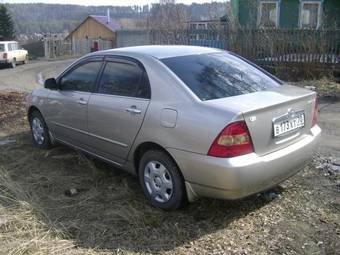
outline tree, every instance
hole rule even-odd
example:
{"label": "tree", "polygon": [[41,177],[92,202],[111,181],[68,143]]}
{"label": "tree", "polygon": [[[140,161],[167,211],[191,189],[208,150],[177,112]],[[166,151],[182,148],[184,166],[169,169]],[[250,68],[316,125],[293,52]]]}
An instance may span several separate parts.
{"label": "tree", "polygon": [[0,39],[3,40],[11,40],[15,38],[15,34],[14,25],[12,18],[5,5],[1,4],[0,5]]}
{"label": "tree", "polygon": [[150,24],[151,28],[161,30],[168,31],[183,30],[187,27],[187,23],[189,19],[187,11],[184,4],[177,4],[167,3],[165,4],[153,4],[152,6],[150,18]]}

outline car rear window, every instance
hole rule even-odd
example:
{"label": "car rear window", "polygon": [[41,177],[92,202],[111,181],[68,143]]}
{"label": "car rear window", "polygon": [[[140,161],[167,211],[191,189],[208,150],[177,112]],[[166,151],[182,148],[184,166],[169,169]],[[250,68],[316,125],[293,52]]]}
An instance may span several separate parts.
{"label": "car rear window", "polygon": [[162,62],[170,69],[203,101],[222,98],[250,93],[280,86],[280,82],[268,74],[238,57],[226,52],[218,52],[220,53],[201,54],[176,57],[161,59]]}
{"label": "car rear window", "polygon": [[0,44],[0,52],[6,51],[5,50],[5,45],[4,44]]}

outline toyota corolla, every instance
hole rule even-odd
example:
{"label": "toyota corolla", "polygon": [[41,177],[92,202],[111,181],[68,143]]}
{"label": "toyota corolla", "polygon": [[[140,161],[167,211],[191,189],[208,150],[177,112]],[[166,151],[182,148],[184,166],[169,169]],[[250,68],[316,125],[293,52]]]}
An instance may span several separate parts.
{"label": "toyota corolla", "polygon": [[315,92],[284,83],[266,71],[233,53],[210,48],[187,46],[139,46],[98,52],[87,55],[76,61],[57,77],[46,80],[44,88],[35,89],[27,98],[28,114],[34,145],[45,150],[57,143],[68,145],[126,170],[138,176],[143,192],[152,205],[167,210],[173,210],[199,197],[207,197],[225,199],[239,199],[275,186],[299,171],[310,159],[321,131],[317,123],[317,101]]}

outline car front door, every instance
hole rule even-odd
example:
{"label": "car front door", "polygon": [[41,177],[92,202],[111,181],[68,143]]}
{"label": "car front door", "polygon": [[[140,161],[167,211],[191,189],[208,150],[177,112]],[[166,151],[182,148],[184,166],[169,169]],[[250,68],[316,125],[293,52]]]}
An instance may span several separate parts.
{"label": "car front door", "polygon": [[97,154],[120,164],[124,163],[137,134],[143,122],[144,118],[150,99],[150,88],[147,76],[143,67],[139,63],[122,59],[108,59],[103,69],[98,88],[97,93],[93,93],[90,98],[88,108],[88,125],[90,144]]}
{"label": "car front door", "polygon": [[102,59],[91,59],[78,64],[69,71],[62,75],[57,81],[59,85],[59,90],[54,90],[50,93],[46,107],[46,120],[50,129],[57,139],[58,139],[76,146],[84,147],[87,143],[87,111],[89,98],[95,86],[100,69],[102,65]]}

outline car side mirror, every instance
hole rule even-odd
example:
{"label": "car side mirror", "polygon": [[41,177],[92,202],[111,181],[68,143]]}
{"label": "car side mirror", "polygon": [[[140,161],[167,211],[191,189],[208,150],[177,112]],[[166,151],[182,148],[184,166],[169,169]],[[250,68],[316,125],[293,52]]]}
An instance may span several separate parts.
{"label": "car side mirror", "polygon": [[56,78],[50,78],[46,80],[45,79],[44,87],[48,89],[54,90],[58,90],[59,88],[59,87],[55,79]]}

